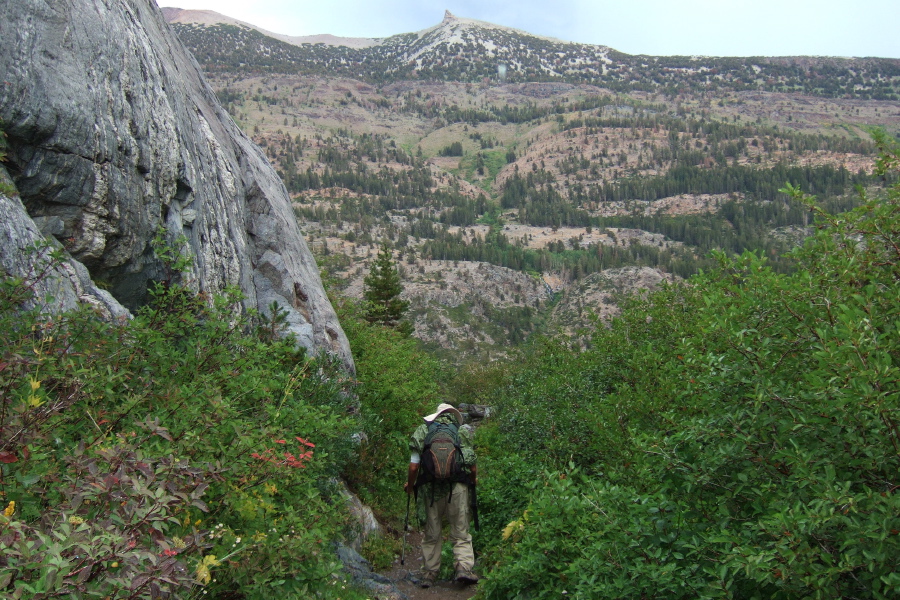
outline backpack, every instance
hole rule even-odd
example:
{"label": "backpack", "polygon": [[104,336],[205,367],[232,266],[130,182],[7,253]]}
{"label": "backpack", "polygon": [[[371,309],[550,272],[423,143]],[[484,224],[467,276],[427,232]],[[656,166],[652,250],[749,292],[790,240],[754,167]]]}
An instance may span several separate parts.
{"label": "backpack", "polygon": [[468,480],[465,470],[465,464],[460,444],[458,428],[456,424],[432,422],[429,426],[424,442],[424,450],[421,461],[422,469],[417,482],[417,487],[423,484],[433,482],[464,482]]}

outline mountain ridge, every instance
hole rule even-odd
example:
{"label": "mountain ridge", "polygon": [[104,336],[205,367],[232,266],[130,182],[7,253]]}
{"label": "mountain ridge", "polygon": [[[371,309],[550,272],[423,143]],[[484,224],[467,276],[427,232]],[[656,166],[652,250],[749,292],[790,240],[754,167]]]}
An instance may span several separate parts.
{"label": "mountain ridge", "polygon": [[232,25],[252,29],[266,36],[294,45],[324,43],[328,45],[341,45],[353,48],[364,48],[380,43],[381,38],[357,38],[322,34],[303,36],[294,36],[272,32],[247,22],[236,19],[211,10],[201,10],[183,9],[175,7],[162,7],[161,9],[167,22],[180,24],[215,25]]}
{"label": "mountain ridge", "polygon": [[[417,31],[394,34],[384,37],[362,37],[340,36],[329,33],[297,36],[273,32],[248,22],[237,19],[212,10],[186,9],[175,7],[161,7],[163,13],[169,23],[174,24],[214,26],[219,24],[246,27],[257,31],[267,36],[295,45],[323,43],[327,45],[347,46],[353,48],[362,48],[378,45],[392,38],[408,35],[414,33],[421,37],[445,25],[458,24],[501,30],[557,43],[606,48],[625,54],[606,45],[575,41],[537,34],[524,30],[481,20],[458,16],[446,10],[442,21],[434,25]],[[802,54],[798,55],[746,55],[680,54],[658,55],[639,53],[629,56],[644,57],[675,57],[691,59],[753,58],[760,59],[829,59],[848,60],[879,59],[900,61],[900,59],[874,56]]]}
{"label": "mountain ridge", "polygon": [[542,36],[518,29],[475,19],[459,17],[447,10],[442,21],[437,24],[415,32],[400,33],[381,38],[339,36],[331,34],[321,34],[297,36],[272,32],[248,22],[242,21],[212,10],[183,9],[175,7],[162,7],[163,14],[170,24],[198,25],[209,26],[223,24],[249,28],[268,36],[293,45],[324,43],[328,45],[346,46],[352,48],[362,48],[378,45],[389,39],[414,33],[421,37],[445,25],[457,24],[497,29],[558,43],[578,43],[547,36]]}
{"label": "mountain ridge", "polygon": [[448,12],[440,23],[424,30],[381,38],[337,38],[333,36],[290,38],[215,13],[166,8],[164,14],[207,71],[252,74],[288,74],[341,76],[376,84],[408,80],[445,81],[480,83],[487,81],[515,83],[549,81],[596,85],[614,92],[641,91],[675,96],[688,90],[714,92],[722,90],[798,92],[821,96],[884,100],[900,99],[900,59],[821,57],[720,57],[628,55],[607,46],[563,41],[473,19],[460,18]]}

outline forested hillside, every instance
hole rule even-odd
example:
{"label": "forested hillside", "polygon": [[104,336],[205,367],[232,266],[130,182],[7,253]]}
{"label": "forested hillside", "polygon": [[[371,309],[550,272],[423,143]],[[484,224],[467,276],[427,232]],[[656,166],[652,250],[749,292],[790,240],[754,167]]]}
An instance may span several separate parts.
{"label": "forested hillside", "polygon": [[[461,361],[558,326],[553,306],[565,292],[569,297],[584,277],[623,267],[647,267],[682,279],[711,266],[710,250],[760,252],[781,272],[793,268],[784,253],[808,235],[811,213],[779,191],[787,181],[815,194],[831,211],[853,207],[855,186],[873,185],[873,126],[900,133],[900,102],[896,102],[897,61],[877,59],[784,58],[770,59],[668,58],[624,55],[606,47],[572,44],[449,15],[438,26],[353,47],[331,44],[288,44],[242,26],[179,23],[174,28],[199,59],[231,115],[261,144],[295,198],[295,210],[323,264],[345,293],[359,298],[366,266],[383,240],[392,245],[412,308],[409,317],[416,336]],[[510,270],[509,284],[479,297],[484,307],[467,311],[464,306],[478,296],[460,263],[484,263]],[[527,300],[514,272],[530,276],[546,287],[543,297]],[[499,330],[481,319],[483,311],[506,315]],[[578,312],[576,328],[590,324],[591,306]],[[453,296],[444,293],[451,280],[462,292]]]}
{"label": "forested hillside", "polygon": [[[797,268],[790,274],[777,274],[766,261],[748,252],[738,258],[717,254],[718,266],[699,276],[630,303],[610,329],[596,329],[586,352],[574,353],[564,344],[550,342],[534,347],[494,385],[498,416],[479,433],[487,460],[480,506],[490,521],[479,541],[487,548],[488,577],[480,589],[483,598],[569,597],[578,598],[894,598],[900,591],[900,522],[897,493],[900,350],[898,343],[900,240],[900,186],[863,196],[861,207],[840,215],[827,214],[794,189],[793,194],[816,210],[816,234],[792,254]],[[896,148],[881,161],[878,174],[900,167]]]}

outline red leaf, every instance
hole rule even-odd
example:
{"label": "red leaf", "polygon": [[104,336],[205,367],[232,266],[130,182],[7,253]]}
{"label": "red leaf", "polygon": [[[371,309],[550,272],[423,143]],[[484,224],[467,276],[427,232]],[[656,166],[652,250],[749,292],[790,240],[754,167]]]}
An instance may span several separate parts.
{"label": "red leaf", "polygon": [[0,463],[13,463],[19,461],[15,453],[6,451],[2,451],[0,454]]}
{"label": "red leaf", "polygon": [[315,446],[316,445],[300,437],[296,437],[295,439],[296,439],[301,443],[309,447],[314,448]]}

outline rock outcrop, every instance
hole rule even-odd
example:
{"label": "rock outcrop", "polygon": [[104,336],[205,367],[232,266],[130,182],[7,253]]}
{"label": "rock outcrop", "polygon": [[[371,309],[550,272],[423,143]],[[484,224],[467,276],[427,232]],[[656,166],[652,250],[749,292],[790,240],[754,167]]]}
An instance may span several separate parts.
{"label": "rock outcrop", "polygon": [[608,323],[620,314],[620,303],[627,295],[642,294],[658,289],[666,283],[676,282],[681,278],[654,268],[633,266],[610,269],[589,275],[564,291],[562,296],[550,315],[551,324],[559,330],[569,335],[578,337],[596,328],[598,317],[600,323]]}
{"label": "rock outcrop", "polygon": [[[45,312],[58,313],[76,309],[82,304],[95,308],[101,317],[110,321],[130,318],[130,313],[107,292],[97,287],[91,279],[86,268],[75,259],[56,259],[53,252],[60,245],[56,241],[47,239],[39,226],[28,215],[20,200],[0,191],[0,270],[4,273],[21,279],[33,292],[33,301],[29,302],[28,308],[36,307]],[[6,171],[0,166],[0,182],[6,182]]]}
{"label": "rock outcrop", "polygon": [[173,34],[153,0],[15,0],[0,7],[0,115],[9,140],[8,168],[31,219],[42,224],[91,275],[106,282],[113,297],[132,310],[146,301],[149,282],[160,279],[164,272],[149,243],[160,227],[173,244],[183,234],[194,258],[194,267],[184,281],[198,291],[214,293],[234,284],[244,290],[246,308],[258,308],[265,314],[274,301],[288,311],[288,327],[310,352],[326,351],[338,355],[352,371],[350,348],[321,284],[316,265],[297,226],[286,189],[260,150],[243,134],[219,104],[192,57]]}

